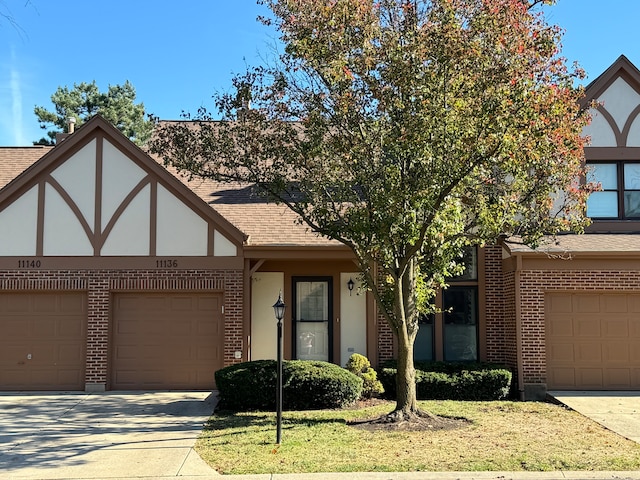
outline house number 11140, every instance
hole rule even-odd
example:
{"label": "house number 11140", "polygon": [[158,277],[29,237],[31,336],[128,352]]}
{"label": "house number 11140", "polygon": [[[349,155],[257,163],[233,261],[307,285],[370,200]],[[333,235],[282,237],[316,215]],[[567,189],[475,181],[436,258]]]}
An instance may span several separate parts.
{"label": "house number 11140", "polygon": [[41,261],[39,260],[18,260],[18,268],[40,268],[41,266]]}

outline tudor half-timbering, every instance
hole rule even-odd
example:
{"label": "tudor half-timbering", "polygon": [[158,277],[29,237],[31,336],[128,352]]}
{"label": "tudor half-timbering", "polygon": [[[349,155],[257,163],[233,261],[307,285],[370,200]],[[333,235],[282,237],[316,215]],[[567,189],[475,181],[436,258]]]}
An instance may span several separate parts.
{"label": "tudor half-timbering", "polygon": [[[393,338],[369,294],[361,290],[356,265],[348,248],[309,232],[286,207],[265,203],[250,185],[222,184],[206,180],[188,180],[161,166],[100,117],[95,117],[55,147],[0,148],[0,390],[213,389],[215,369],[235,362],[276,356],[276,324],[271,307],[281,292],[286,303],[284,357],[325,360],[344,365],[352,353],[366,354],[375,365],[394,356]],[[513,369],[520,399],[543,399],[549,389],[640,390],[640,139],[640,72],[623,56],[586,89],[585,109],[593,99],[600,102],[585,133],[592,138],[586,154],[591,180],[601,183],[603,189],[592,196],[587,207],[594,224],[586,235],[563,235],[537,252],[512,241],[468,252],[466,272],[436,298],[444,313],[423,319],[415,346],[416,360],[481,361],[504,363]]]}
{"label": "tudor half-timbering", "polygon": [[30,167],[0,191],[0,387],[4,390],[176,388],[209,388],[213,385],[212,368],[220,368],[242,350],[242,305],[236,299],[242,296],[243,260],[243,235],[183,185],[98,116],[79,131],[48,152],[31,166],[18,164],[29,156],[11,156],[11,149],[3,152],[3,170]]}
{"label": "tudor half-timbering", "polygon": [[[353,254],[341,244],[318,236],[295,221],[296,217],[284,207],[263,202],[250,185],[231,185],[202,180],[188,181],[156,163],[100,117],[95,117],[55,147],[0,148],[0,331],[0,390],[61,390],[212,388],[214,371],[229,363],[275,357],[277,347],[272,306],[281,291],[288,305],[285,326],[285,358],[325,360],[344,365],[352,353],[365,354],[376,364],[395,355],[391,331],[378,314],[372,297],[362,290]],[[495,285],[487,288],[485,280],[500,271],[499,247],[469,254],[470,269],[438,301],[455,310],[450,314],[436,316],[422,325],[417,352],[419,360],[504,360],[501,331],[489,327],[495,322],[485,314],[496,310],[486,300],[499,298]]]}

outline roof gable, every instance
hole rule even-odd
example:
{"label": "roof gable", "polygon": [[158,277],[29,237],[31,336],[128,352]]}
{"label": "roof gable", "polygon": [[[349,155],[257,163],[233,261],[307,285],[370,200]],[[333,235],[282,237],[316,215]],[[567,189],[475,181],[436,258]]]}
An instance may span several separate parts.
{"label": "roof gable", "polygon": [[33,255],[111,256],[115,255],[188,256],[237,256],[244,240],[244,235],[165,169],[142,151],[100,116],[95,116],[0,190],[0,255]]}
{"label": "roof gable", "polygon": [[638,117],[640,113],[640,72],[623,54],[604,72],[586,88],[582,106],[589,109],[591,116],[591,122],[583,131],[584,135],[590,137],[590,147],[607,147],[612,148],[640,146],[640,121]]}
{"label": "roof gable", "polygon": [[640,71],[625,55],[621,55],[618,59],[585,88],[585,96],[583,100],[583,105],[587,105],[591,102],[598,99],[611,85],[619,77],[624,78],[635,90],[640,92]]}

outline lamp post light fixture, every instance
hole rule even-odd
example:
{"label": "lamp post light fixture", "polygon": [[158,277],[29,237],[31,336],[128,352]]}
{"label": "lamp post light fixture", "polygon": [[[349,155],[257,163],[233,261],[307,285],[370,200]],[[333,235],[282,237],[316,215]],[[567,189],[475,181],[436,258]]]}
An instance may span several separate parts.
{"label": "lamp post light fixture", "polygon": [[347,283],[347,286],[351,296],[353,290],[355,285],[355,283],[351,277]]}
{"label": "lamp post light fixture", "polygon": [[277,445],[281,444],[281,437],[282,415],[283,403],[282,399],[283,395],[282,366],[283,349],[282,347],[283,343],[282,324],[286,306],[282,299],[282,293],[280,292],[278,299],[273,306],[275,315],[277,322],[277,379],[276,402],[277,426]]}

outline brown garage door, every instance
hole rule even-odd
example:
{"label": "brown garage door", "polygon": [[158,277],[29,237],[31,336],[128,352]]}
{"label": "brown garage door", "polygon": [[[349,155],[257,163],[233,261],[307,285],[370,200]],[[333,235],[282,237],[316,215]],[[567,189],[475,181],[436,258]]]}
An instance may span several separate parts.
{"label": "brown garage door", "polygon": [[640,294],[586,293],[549,293],[546,298],[546,339],[547,383],[548,389],[623,390],[640,388]]}
{"label": "brown garage door", "polygon": [[0,390],[84,390],[84,379],[86,326],[87,317],[86,296],[81,293],[1,293],[0,298]]}
{"label": "brown garage door", "polygon": [[161,293],[148,293],[130,294],[115,294],[113,314],[114,325],[111,385],[111,389],[211,389],[214,385],[214,372],[223,366],[223,348],[224,326],[221,294]]}

